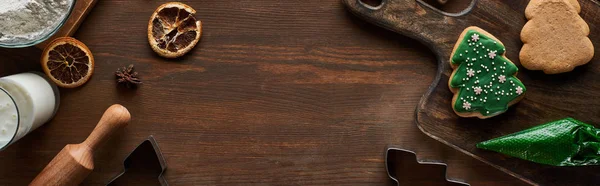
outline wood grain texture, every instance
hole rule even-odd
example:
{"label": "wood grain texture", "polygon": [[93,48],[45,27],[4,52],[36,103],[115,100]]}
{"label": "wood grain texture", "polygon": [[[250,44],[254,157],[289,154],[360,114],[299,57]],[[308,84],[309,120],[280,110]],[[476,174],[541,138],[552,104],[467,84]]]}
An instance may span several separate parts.
{"label": "wood grain texture", "polygon": [[[107,107],[118,102],[129,109],[133,119],[121,134],[117,134],[96,153],[96,167],[82,185],[104,185],[122,170],[122,161],[136,146],[150,135],[154,135],[165,157],[168,166],[165,176],[170,185],[392,185],[385,171],[384,155],[387,145],[413,149],[425,159],[444,160],[450,164],[450,176],[463,179],[474,185],[519,185],[523,183],[493,168],[454,150],[420,133],[414,122],[415,107],[435,76],[435,57],[428,49],[416,41],[365,23],[348,12],[339,0],[315,1],[291,0],[287,1],[261,0],[224,1],[220,0],[183,1],[198,10],[197,18],[203,22],[204,32],[201,41],[189,54],[177,60],[166,60],[155,54],[148,45],[146,37],[147,22],[155,8],[166,1],[148,1],[100,0],[74,36],[86,44],[92,51],[96,60],[95,72],[89,83],[78,89],[61,89],[61,107],[54,119],[0,153],[0,185],[25,185],[33,179],[65,144],[77,143],[85,139]],[[2,65],[0,76],[39,69],[39,49],[0,49]],[[136,91],[116,86],[114,74],[116,68],[134,63],[144,82]]]}
{"label": "wood grain texture", "polygon": [[[526,129],[534,126],[570,116],[598,126],[600,119],[596,108],[600,106],[599,97],[595,90],[599,86],[594,82],[600,76],[600,59],[597,55],[588,65],[576,68],[573,72],[559,75],[546,75],[541,72],[527,70],[521,67],[518,76],[528,89],[524,99],[504,114],[485,120],[469,118],[460,118],[452,111],[451,104],[452,93],[448,89],[447,82],[452,71],[449,65],[449,58],[454,45],[462,31],[469,26],[478,26],[493,34],[505,44],[507,51],[505,55],[520,67],[518,54],[522,44],[519,35],[525,21],[524,10],[528,1],[507,1],[479,0],[468,13],[456,16],[440,13],[413,0],[386,0],[380,9],[367,9],[355,0],[345,0],[353,12],[376,24],[419,40],[432,49],[438,58],[438,75],[417,108],[417,123],[422,131],[433,138],[498,168],[531,184],[552,185],[593,185],[600,182],[600,176],[594,173],[599,171],[600,167],[554,167],[537,164],[514,158],[509,158],[497,153],[476,149],[476,143]],[[596,27],[600,22],[598,15],[600,9],[599,2],[595,0],[580,0],[582,18],[588,22],[591,32],[590,38],[593,42],[600,41],[600,35]]]}
{"label": "wood grain texture", "polygon": [[76,32],[80,25],[85,19],[87,15],[93,8],[98,0],[76,0],[76,4],[75,4],[71,13],[69,17],[62,27],[51,37],[45,41],[35,46],[41,49],[44,49],[48,43],[58,37],[72,36]]}

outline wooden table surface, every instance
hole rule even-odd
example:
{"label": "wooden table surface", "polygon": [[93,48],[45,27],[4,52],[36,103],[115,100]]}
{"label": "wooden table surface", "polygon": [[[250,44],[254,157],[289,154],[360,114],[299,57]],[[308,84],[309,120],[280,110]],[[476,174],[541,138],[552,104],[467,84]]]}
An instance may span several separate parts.
{"label": "wooden table surface", "polygon": [[[304,1],[250,0],[227,1],[217,0],[183,1],[198,10],[197,18],[203,21],[203,35],[201,41],[188,55],[176,60],[167,60],[156,55],[148,45],[146,33],[149,16],[163,1],[135,0],[100,0],[74,36],[85,43],[93,52],[96,62],[94,76],[85,86],[74,89],[62,89],[60,110],[54,119],[0,153],[0,185],[25,185],[35,177],[65,144],[82,142],[95,126],[104,110],[114,103],[124,104],[130,111],[133,118],[130,124],[97,153],[95,171],[85,180],[84,185],[103,185],[122,170],[122,160],[149,135],[154,135],[167,161],[166,178],[171,185],[394,185],[387,177],[384,162],[385,147],[392,146],[416,150],[422,159],[441,160],[449,162],[449,176],[468,181],[472,185],[520,185],[524,183],[423,135],[415,126],[414,115],[415,107],[433,79],[436,67],[434,56],[427,48],[415,41],[366,23],[347,12],[339,0]],[[0,50],[0,76],[40,69],[38,62],[41,50],[34,48]],[[116,86],[114,72],[117,68],[134,63],[145,84],[135,90]],[[443,183],[429,180],[420,180],[429,183]],[[411,170],[404,170],[409,177]]]}

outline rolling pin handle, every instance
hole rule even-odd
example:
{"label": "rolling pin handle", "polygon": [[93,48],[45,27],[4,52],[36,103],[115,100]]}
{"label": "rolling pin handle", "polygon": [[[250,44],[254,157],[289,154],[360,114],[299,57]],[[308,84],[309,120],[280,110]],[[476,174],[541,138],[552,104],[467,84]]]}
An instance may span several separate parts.
{"label": "rolling pin handle", "polygon": [[100,146],[107,141],[112,134],[117,131],[126,126],[130,120],[131,116],[129,112],[126,108],[119,104],[115,104],[108,108],[103,115],[98,123],[95,128],[90,135],[82,144],[90,148],[93,153],[99,146]]}

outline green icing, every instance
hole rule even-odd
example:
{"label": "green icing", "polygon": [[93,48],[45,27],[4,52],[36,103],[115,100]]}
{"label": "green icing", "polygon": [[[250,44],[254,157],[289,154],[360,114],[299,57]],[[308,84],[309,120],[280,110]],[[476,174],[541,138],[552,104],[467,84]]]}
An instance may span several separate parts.
{"label": "green icing", "polygon": [[477,148],[495,151],[500,153],[526,160],[538,163],[556,166],[571,166],[600,165],[600,129],[572,118],[566,118],[537,126],[518,132],[483,142],[477,144]]}
{"label": "green icing", "polygon": [[519,69],[514,64],[504,57],[505,49],[503,45],[499,42],[474,30],[468,30],[463,39],[462,38],[451,59],[451,63],[458,66],[454,74],[451,78],[450,85],[453,88],[458,88],[458,96],[455,103],[454,109],[458,112],[478,112],[485,116],[493,115],[504,112],[508,109],[508,104],[526,92],[526,88],[522,83],[515,75]]}

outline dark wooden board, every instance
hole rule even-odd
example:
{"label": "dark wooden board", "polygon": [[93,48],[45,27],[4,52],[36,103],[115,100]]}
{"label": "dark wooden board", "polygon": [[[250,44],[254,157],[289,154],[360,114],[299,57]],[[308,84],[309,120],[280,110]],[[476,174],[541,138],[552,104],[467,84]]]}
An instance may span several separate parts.
{"label": "dark wooden board", "polygon": [[[576,68],[573,72],[556,75],[546,75],[541,72],[526,70],[519,65],[518,53],[522,45],[519,35],[522,27],[525,23],[524,10],[529,1],[512,1],[482,0],[476,1],[472,7],[461,15],[445,14],[414,0],[384,0],[382,5],[374,8],[366,6],[358,0],[344,0],[346,4],[352,12],[370,22],[421,41],[435,53],[438,59],[438,74],[418,105],[416,114],[418,127],[427,135],[529,183],[545,185],[592,185],[600,183],[600,167],[555,167],[542,165],[504,156],[497,153],[477,149],[475,145],[479,142],[515,132],[540,124],[570,116],[597,126],[600,124],[600,86],[597,82],[600,78],[600,56],[596,55],[589,64]],[[478,26],[490,32],[502,41],[508,50],[506,56],[520,67],[519,77],[527,87],[528,91],[525,98],[502,115],[486,120],[471,118],[460,118],[452,111],[451,104],[452,94],[448,88],[447,82],[452,71],[449,65],[449,56],[461,32],[468,26]],[[580,0],[582,9],[581,16],[589,24],[591,32],[590,38],[596,45],[596,54],[600,53],[598,49],[600,34],[596,25],[600,25],[600,7],[597,0]]]}
{"label": "dark wooden board", "polygon": [[[168,1],[118,0],[103,0],[98,2],[73,36],[86,44],[93,53],[96,61],[94,74],[87,84],[77,89],[61,89],[61,106],[55,118],[0,153],[0,186],[27,185],[66,144],[82,142],[94,128],[103,111],[114,102],[127,106],[132,115],[132,122],[95,155],[95,169],[81,186],[104,185],[122,171],[124,158],[149,135],[154,135],[165,157],[168,167],[164,176],[171,185],[345,185],[394,185],[385,172],[384,155],[388,143],[415,150],[421,159],[442,160],[450,164],[449,177],[462,179],[473,185],[500,186],[526,185],[521,181],[436,141],[421,133],[414,123],[414,107],[433,80],[436,68],[434,55],[424,46],[416,41],[364,22],[348,12],[339,0],[310,1],[302,0],[187,0],[181,1],[197,9],[197,18],[203,22],[203,35],[201,41],[188,55],[176,60],[167,60],[156,55],[149,46],[146,35],[148,19],[157,6]],[[40,69],[38,48],[0,49],[0,76]],[[116,86],[114,72],[117,68],[133,63],[145,83],[135,91]],[[411,185],[421,185],[431,179],[425,179]],[[420,167],[413,167],[406,174]]]}

